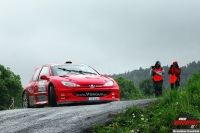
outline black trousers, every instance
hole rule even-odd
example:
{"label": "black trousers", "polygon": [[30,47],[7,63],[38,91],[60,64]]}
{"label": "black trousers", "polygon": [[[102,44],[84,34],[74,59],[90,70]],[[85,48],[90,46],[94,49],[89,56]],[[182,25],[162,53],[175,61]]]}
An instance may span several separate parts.
{"label": "black trousers", "polygon": [[157,97],[162,95],[162,90],[163,80],[162,80],[158,82],[154,82],[155,96]]}
{"label": "black trousers", "polygon": [[179,81],[174,82],[176,83],[169,84],[171,85],[171,89],[177,89],[180,85]]}

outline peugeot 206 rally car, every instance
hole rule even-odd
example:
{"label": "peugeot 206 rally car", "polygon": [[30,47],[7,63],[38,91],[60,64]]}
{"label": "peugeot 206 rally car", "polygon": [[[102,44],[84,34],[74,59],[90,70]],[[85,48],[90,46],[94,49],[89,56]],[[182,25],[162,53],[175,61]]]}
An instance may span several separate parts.
{"label": "peugeot 206 rally car", "polygon": [[84,64],[78,63],[72,63],[71,61],[67,61],[63,63],[56,63],[43,65],[41,68],[36,68],[34,73],[30,81],[26,86],[23,91],[22,96],[23,102],[22,104],[24,108],[39,106],[43,106],[48,105],[53,107],[57,105],[62,104],[81,102],[103,102],[116,101],[120,100],[120,92],[119,87],[115,80],[102,74],[99,74],[96,70],[89,66]]}

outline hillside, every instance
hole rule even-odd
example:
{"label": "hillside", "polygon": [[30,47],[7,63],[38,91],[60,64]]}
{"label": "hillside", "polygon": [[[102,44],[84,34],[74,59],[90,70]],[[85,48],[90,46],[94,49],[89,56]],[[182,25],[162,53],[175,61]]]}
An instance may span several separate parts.
{"label": "hillside", "polygon": [[[109,75],[107,75],[113,78],[120,77],[121,77],[134,81],[135,85],[138,86],[140,82],[141,82],[146,79],[150,78],[149,72],[150,74],[150,68],[148,68],[144,69],[140,67],[139,70],[135,70],[126,72],[121,74],[117,74]],[[193,61],[194,62],[190,63],[185,66],[179,67],[182,69],[181,78],[181,86],[183,86],[186,82],[193,74],[198,72],[200,68],[200,61],[197,62]],[[169,68],[169,66],[163,66],[164,70],[165,70],[165,74],[164,87],[168,88],[169,86],[169,76],[167,72]]]}
{"label": "hillside", "polygon": [[[176,89],[166,93],[155,102],[149,104],[149,106],[145,108],[139,108],[135,106],[129,108],[125,111],[115,115],[115,120],[108,124],[103,124],[96,126],[92,127],[93,133],[100,133],[104,132],[109,133],[162,133],[170,133],[174,129],[189,129],[193,128],[195,130],[200,128],[200,121],[199,123],[200,114],[199,110],[200,110],[200,69],[199,72],[192,75],[186,82],[184,86],[177,90]],[[186,120],[180,120],[180,118],[186,118]],[[185,72],[190,72],[189,69]],[[197,65],[192,64],[195,66]],[[198,131],[193,132],[199,132]]]}

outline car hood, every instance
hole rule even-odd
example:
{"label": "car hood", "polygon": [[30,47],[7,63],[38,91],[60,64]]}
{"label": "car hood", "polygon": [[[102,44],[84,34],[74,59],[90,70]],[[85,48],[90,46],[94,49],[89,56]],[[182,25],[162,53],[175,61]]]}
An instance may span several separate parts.
{"label": "car hood", "polygon": [[59,77],[63,79],[62,80],[74,82],[81,85],[82,84],[97,84],[102,85],[109,81],[110,81],[109,77],[104,76],[100,75],[68,75],[64,77]]}

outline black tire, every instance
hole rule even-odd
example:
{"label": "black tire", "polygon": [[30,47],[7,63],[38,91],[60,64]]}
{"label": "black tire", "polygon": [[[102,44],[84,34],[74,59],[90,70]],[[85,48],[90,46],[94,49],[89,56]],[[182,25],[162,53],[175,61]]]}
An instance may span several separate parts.
{"label": "black tire", "polygon": [[23,97],[22,101],[23,99],[22,103],[22,107],[25,108],[30,108],[29,97],[27,92],[24,92]]}
{"label": "black tire", "polygon": [[49,104],[52,108],[53,107],[57,106],[56,97],[56,95],[55,90],[53,86],[50,86],[49,91]]}

